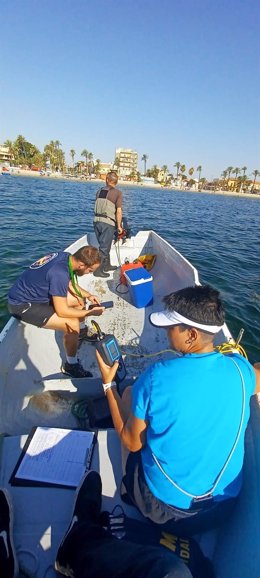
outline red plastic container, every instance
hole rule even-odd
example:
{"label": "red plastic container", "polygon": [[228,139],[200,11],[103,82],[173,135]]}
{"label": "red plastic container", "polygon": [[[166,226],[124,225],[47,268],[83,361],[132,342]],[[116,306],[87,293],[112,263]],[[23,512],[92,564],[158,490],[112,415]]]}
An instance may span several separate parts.
{"label": "red plastic container", "polygon": [[131,269],[144,268],[142,264],[139,261],[135,263],[127,263],[121,266],[121,270],[120,281],[122,284],[127,285],[127,281],[124,274],[125,272],[126,271]]}

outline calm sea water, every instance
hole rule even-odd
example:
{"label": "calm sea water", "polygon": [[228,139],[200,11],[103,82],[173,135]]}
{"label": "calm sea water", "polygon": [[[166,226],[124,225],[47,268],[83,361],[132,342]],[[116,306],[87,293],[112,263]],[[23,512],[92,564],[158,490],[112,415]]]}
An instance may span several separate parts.
{"label": "calm sea water", "polygon": [[[122,188],[124,195],[124,209],[133,233],[141,229],[153,229],[167,240],[198,268],[201,282],[210,283],[220,290],[225,304],[228,326],[236,337],[241,327],[245,328],[242,344],[246,349],[251,361],[260,360],[259,344],[260,340],[259,316],[260,311],[259,234],[260,200],[256,199],[173,191],[168,190],[126,186]],[[77,238],[92,230],[92,221],[96,183],[46,180],[37,178],[13,177],[0,177],[0,198],[1,210],[0,215],[1,237],[0,296],[0,329],[9,318],[6,306],[6,292],[17,276],[34,260],[50,251],[62,250]]]}

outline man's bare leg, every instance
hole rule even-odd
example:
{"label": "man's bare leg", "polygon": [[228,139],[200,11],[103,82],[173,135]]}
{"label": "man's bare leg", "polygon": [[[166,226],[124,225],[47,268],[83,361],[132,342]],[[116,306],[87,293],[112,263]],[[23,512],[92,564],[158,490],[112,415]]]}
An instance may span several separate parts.
{"label": "man's bare leg", "polygon": [[85,369],[78,360],[77,355],[79,332],[79,318],[62,318],[57,316],[57,314],[53,314],[44,327],[47,329],[61,330],[64,334],[64,344],[66,355],[66,362],[62,363],[61,372],[73,378],[89,378],[93,376],[93,374]]}
{"label": "man's bare leg", "polygon": [[66,354],[71,357],[75,357],[77,353],[78,346],[79,330],[79,319],[75,318],[60,318],[55,312],[50,318],[44,326],[43,328],[63,331],[64,334],[63,339]]}
{"label": "man's bare leg", "polygon": [[[44,326],[44,328],[49,329],[60,330],[64,332],[63,339],[65,351],[67,356],[72,357],[76,357],[78,348],[78,343],[80,327],[80,322],[78,318],[63,318],[59,317],[55,312],[52,316]],[[81,310],[84,306],[84,300],[72,293],[73,289],[72,286],[69,286],[69,290],[67,294],[67,302],[68,306],[77,309]]]}

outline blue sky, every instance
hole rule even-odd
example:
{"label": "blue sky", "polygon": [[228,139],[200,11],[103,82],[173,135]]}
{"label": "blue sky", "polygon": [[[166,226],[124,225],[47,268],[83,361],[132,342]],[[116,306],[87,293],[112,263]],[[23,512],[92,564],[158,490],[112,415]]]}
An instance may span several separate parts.
{"label": "blue sky", "polygon": [[143,153],[149,156],[147,166],[166,164],[172,172],[176,160],[188,167],[202,165],[202,175],[211,178],[218,176],[228,166],[239,167],[248,166],[247,174],[260,167],[260,39],[260,6],[257,0],[82,0],[8,0],[1,12],[1,52],[2,72],[0,80],[0,142],[22,135],[41,149],[51,140],[60,140],[68,161],[71,148],[76,151],[75,161],[83,158],[79,155],[85,147],[104,162],[113,161],[115,148],[122,147],[137,149],[140,160]]}

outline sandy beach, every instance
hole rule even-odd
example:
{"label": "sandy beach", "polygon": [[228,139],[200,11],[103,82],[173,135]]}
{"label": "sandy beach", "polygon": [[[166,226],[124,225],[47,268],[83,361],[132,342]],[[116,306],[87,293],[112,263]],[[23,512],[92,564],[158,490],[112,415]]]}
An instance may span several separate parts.
{"label": "sandy beach", "polygon": [[[260,190],[258,194],[244,193],[235,192],[229,191],[225,191],[221,190],[215,191],[204,189],[199,191],[195,189],[185,189],[187,188],[181,190],[174,187],[161,187],[160,184],[148,183],[137,183],[133,181],[122,181],[118,180],[119,185],[136,187],[153,188],[160,188],[173,191],[184,192],[189,192],[199,194],[203,194],[205,193],[215,195],[220,195],[238,197],[245,197],[259,199],[260,197]],[[70,180],[74,182],[83,182],[100,183],[105,182],[101,179],[88,179],[77,177],[66,177],[60,173],[42,174],[38,171],[29,170],[17,168],[16,171],[13,167],[11,170],[11,176],[17,176],[38,178],[52,180]]]}

